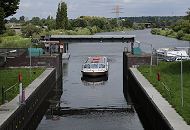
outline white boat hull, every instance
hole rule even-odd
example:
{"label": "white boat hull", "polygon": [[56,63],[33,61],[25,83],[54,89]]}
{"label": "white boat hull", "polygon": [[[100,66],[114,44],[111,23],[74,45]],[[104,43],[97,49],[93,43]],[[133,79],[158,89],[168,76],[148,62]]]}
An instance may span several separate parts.
{"label": "white boat hull", "polygon": [[95,77],[100,76],[104,76],[108,75],[108,71],[102,72],[84,72],[82,71],[83,76],[90,76]]}

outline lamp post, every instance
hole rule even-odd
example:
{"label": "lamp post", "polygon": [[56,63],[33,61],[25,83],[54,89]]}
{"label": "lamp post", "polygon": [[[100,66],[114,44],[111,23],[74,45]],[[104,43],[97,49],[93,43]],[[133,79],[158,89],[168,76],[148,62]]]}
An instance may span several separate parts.
{"label": "lamp post", "polygon": [[152,64],[152,48],[153,50],[152,45],[151,43],[151,57],[150,64],[152,67],[153,62]]}
{"label": "lamp post", "polygon": [[30,63],[29,62],[30,66],[30,82],[31,80],[32,73],[31,72],[32,61],[31,57],[32,59],[31,54],[31,47],[33,40],[31,37],[30,51],[30,55],[29,53],[30,57],[29,55]]}
{"label": "lamp post", "polygon": [[183,64],[182,59],[182,53],[181,56],[181,87],[180,85],[181,89],[181,104],[182,108],[184,104],[183,101],[183,66],[182,62]]}
{"label": "lamp post", "polygon": [[151,48],[151,50],[150,55],[151,53],[150,60],[150,76],[152,72],[151,71],[152,67],[151,69],[153,63],[152,62],[152,44],[150,44]]}

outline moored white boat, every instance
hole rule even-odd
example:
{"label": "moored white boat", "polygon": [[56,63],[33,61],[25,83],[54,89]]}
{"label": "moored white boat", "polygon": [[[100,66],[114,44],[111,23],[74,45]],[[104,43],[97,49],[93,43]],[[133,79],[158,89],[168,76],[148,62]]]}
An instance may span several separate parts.
{"label": "moored white boat", "polygon": [[94,56],[92,57],[88,57],[87,61],[82,65],[82,69],[81,71],[84,77],[85,76],[92,76],[94,77],[99,76],[108,75],[108,62],[107,57],[101,56]]}
{"label": "moored white boat", "polygon": [[173,49],[165,48],[161,48],[157,50],[156,51],[157,55],[160,57],[164,59],[175,57],[182,57],[182,59],[189,59],[189,55],[187,53],[184,49],[175,48]]}

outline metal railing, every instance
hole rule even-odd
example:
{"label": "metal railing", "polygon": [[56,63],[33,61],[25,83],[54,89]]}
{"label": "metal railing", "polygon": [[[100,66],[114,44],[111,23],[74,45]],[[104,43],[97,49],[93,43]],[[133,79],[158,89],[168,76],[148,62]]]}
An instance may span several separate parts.
{"label": "metal railing", "polygon": [[10,91],[15,91],[15,88],[19,86],[16,86],[19,84],[17,83],[13,85],[12,86],[5,90],[5,87],[3,85],[1,89],[3,90],[2,91],[1,95],[2,97],[1,96],[2,100],[2,104],[4,104],[7,99],[7,93],[12,92]]}
{"label": "metal railing", "polygon": [[170,88],[167,88],[169,87],[165,84],[163,83],[165,82],[161,82],[161,83],[163,86],[165,91],[169,96],[170,100],[172,100],[172,93]]}

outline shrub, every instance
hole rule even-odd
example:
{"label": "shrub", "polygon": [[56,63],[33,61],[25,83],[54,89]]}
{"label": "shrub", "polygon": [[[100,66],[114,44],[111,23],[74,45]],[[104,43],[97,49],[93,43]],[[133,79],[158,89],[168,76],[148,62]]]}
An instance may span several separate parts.
{"label": "shrub", "polygon": [[152,34],[156,35],[160,35],[161,34],[161,30],[157,28],[153,28],[151,31]]}
{"label": "shrub", "polygon": [[24,38],[20,36],[16,35],[17,36],[6,36],[2,37],[2,41],[1,42],[0,47],[8,48],[13,47],[11,48],[22,47],[28,47],[30,43],[31,42],[29,38]]}
{"label": "shrub", "polygon": [[6,30],[5,35],[10,36],[15,36],[16,34],[15,30],[11,29],[7,29],[9,30]]}
{"label": "shrub", "polygon": [[177,37],[176,38],[181,40],[184,35],[185,35],[183,31],[181,30],[177,32]]}
{"label": "shrub", "polygon": [[157,34],[157,30],[158,29],[154,28],[152,30],[151,28],[151,33],[155,35]]}
{"label": "shrub", "polygon": [[185,40],[190,41],[190,34],[185,34],[185,36],[181,39]]}

